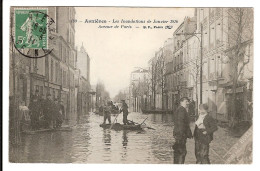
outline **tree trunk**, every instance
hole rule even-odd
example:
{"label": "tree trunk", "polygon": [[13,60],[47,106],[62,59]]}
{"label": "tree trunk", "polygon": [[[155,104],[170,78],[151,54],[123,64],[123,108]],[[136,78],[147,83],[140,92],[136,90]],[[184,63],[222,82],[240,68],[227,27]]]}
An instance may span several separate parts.
{"label": "tree trunk", "polygon": [[[229,126],[233,128],[236,124],[237,123],[237,119],[236,114],[237,116],[236,109],[236,92],[238,81],[238,71],[237,73],[238,64],[235,59],[234,61],[232,61],[233,76],[232,76],[233,78],[232,83],[233,83],[232,87],[232,91],[230,107],[231,110],[230,111]],[[238,51],[239,51],[238,49],[235,55],[238,56]]]}

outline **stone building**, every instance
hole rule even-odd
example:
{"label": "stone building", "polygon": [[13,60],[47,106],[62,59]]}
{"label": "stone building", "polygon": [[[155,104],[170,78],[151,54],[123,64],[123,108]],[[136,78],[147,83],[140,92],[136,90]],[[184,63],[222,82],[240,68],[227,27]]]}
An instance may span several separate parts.
{"label": "stone building", "polygon": [[[44,57],[40,58],[27,58],[18,53],[16,49],[12,48],[10,54],[10,67],[10,78],[10,99],[16,99],[14,106],[28,106],[31,98],[37,89],[42,97],[42,98],[46,98],[46,94],[50,93],[53,99],[57,98],[58,100],[62,100],[65,108],[65,119],[72,124],[76,121],[77,115],[77,93],[81,87],[79,86],[89,87],[89,80],[83,80],[87,83],[80,84],[79,80],[82,78],[79,74],[76,63],[77,52],[75,48],[75,24],[69,21],[75,17],[75,8],[71,7],[41,7],[41,9],[47,9],[47,14],[50,19],[53,19],[52,28],[49,32],[48,49],[53,49],[51,53]],[[14,7],[11,10],[11,22],[13,25],[14,17]],[[32,50],[27,54],[34,56],[36,52]],[[11,32],[14,33],[14,26],[11,24]],[[88,63],[87,67],[89,68],[90,64]],[[14,47],[12,43],[10,47]],[[84,90],[87,95],[87,90]],[[10,111],[10,116],[12,115]],[[89,69],[88,74],[89,76]]]}
{"label": "stone building", "polygon": [[[232,101],[235,101],[238,115],[239,120],[251,120],[252,118],[251,114],[247,111],[248,107],[248,102],[252,102],[252,98],[253,62],[253,8],[197,8],[196,12],[198,31],[202,25],[203,59],[205,63],[203,66],[203,103],[207,102],[209,105],[209,109],[211,113],[216,119],[224,121],[230,121],[230,109],[232,105]],[[232,91],[234,84],[234,77],[237,77],[235,82],[237,82],[235,92]],[[235,94],[235,100],[231,100],[233,92]],[[241,26],[237,21],[241,19]],[[237,38],[241,36],[241,40]]]}

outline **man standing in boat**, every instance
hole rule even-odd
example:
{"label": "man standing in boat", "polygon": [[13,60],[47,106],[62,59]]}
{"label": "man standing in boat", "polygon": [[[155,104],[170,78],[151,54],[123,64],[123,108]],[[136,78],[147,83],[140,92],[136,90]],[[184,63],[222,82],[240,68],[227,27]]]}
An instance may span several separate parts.
{"label": "man standing in boat", "polygon": [[126,100],[121,100],[122,102],[122,108],[120,109],[120,113],[123,112],[123,121],[124,125],[129,124],[127,119],[128,113],[128,106],[125,101]]}
{"label": "man standing in boat", "polygon": [[104,121],[103,124],[107,124],[106,123],[107,118],[110,125],[111,123],[111,107],[110,102],[106,102],[108,103],[104,105],[103,110]]}
{"label": "man standing in boat", "polygon": [[187,151],[186,148],[186,142],[187,138],[192,138],[192,135],[191,130],[189,124],[189,120],[188,109],[189,99],[186,97],[182,97],[180,100],[180,105],[177,110],[175,115],[174,116],[174,126],[173,135],[175,139],[175,142],[173,146],[174,154],[174,164],[184,164]]}

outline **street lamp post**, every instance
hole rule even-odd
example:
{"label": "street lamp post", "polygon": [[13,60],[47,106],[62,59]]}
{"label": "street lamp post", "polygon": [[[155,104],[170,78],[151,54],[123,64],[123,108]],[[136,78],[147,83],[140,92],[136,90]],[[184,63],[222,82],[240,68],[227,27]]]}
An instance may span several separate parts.
{"label": "street lamp post", "polygon": [[201,34],[200,47],[201,54],[200,57],[200,65],[201,63],[200,70],[200,104],[202,104],[202,88],[203,78],[202,80],[203,73],[202,75],[203,70],[202,66],[203,60],[203,52],[202,48],[203,48],[202,42],[203,34],[202,35],[203,30],[203,26],[201,23],[201,29],[200,36]]}

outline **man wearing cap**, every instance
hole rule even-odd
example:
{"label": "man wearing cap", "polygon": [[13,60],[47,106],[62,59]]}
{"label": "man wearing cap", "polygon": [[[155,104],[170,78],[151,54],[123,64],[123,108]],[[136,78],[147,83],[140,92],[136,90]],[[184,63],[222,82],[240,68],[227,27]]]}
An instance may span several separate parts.
{"label": "man wearing cap", "polygon": [[30,115],[31,121],[32,130],[36,130],[39,129],[39,125],[40,109],[41,107],[39,102],[36,96],[34,96],[28,107],[30,111]]}
{"label": "man wearing cap", "polygon": [[192,138],[192,135],[189,124],[189,118],[187,110],[188,110],[189,99],[186,97],[184,97],[180,99],[180,105],[178,108],[174,117],[174,126],[173,135],[175,139],[175,142],[173,146],[174,152],[174,164],[184,164],[187,151],[186,148],[186,142],[187,138]]}
{"label": "man wearing cap", "polygon": [[36,99],[39,100],[41,99],[38,88],[35,92],[34,98],[38,98]]}
{"label": "man wearing cap", "polygon": [[46,123],[45,127],[48,128],[53,128],[53,119],[54,107],[54,103],[52,99],[51,98],[51,94],[47,94],[47,98],[44,103],[43,113]]}
{"label": "man wearing cap", "polygon": [[124,125],[129,124],[127,119],[128,113],[128,106],[125,102],[125,100],[121,100],[122,102],[122,108],[120,109],[120,113],[123,112],[123,121]]}
{"label": "man wearing cap", "polygon": [[108,100],[107,104],[104,105],[103,112],[104,119],[103,124],[106,124],[106,120],[108,120],[109,124],[111,124],[111,108],[110,103]]}
{"label": "man wearing cap", "polygon": [[194,137],[195,141],[195,149],[196,163],[199,164],[210,164],[209,155],[209,145],[210,143],[213,139],[213,133],[218,129],[215,121],[208,113],[208,105],[206,104],[200,104],[199,107],[199,114],[198,118],[195,123]]}

